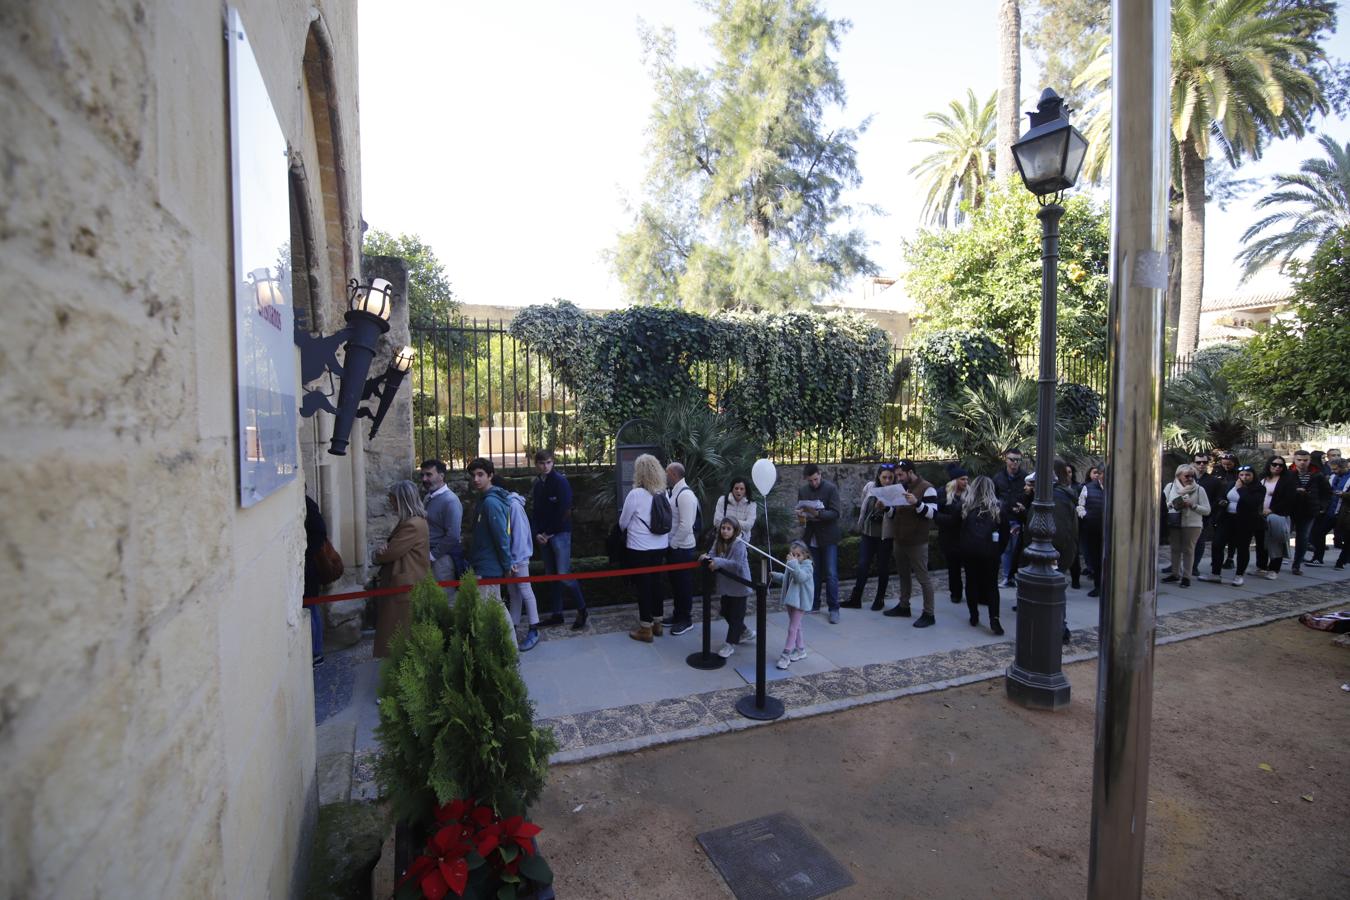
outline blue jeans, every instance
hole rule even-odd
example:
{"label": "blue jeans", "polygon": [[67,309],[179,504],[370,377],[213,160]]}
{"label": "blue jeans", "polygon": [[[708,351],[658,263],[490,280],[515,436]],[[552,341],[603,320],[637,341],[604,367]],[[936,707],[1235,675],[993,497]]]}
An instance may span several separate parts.
{"label": "blue jeans", "polygon": [[813,580],[814,584],[813,609],[819,609],[820,605],[822,581],[826,587],[828,607],[831,611],[839,609],[839,591],[837,565],[838,559],[838,544],[810,547],[813,563]]}
{"label": "blue jeans", "polygon": [[323,631],[322,612],[320,607],[312,605],[309,609],[311,623],[312,655],[316,659],[323,654]]}
{"label": "blue jeans", "polygon": [[1003,574],[1003,580],[1007,580],[1013,577],[1013,566],[1018,548],[1018,541],[1017,537],[1021,528],[1021,523],[1015,523],[1010,526],[1009,532],[1010,538],[999,562],[999,569]]}
{"label": "blue jeans", "polygon": [[[571,559],[571,532],[561,532],[553,535],[541,548],[544,566],[546,574],[569,574]],[[578,612],[584,611],[586,606],[579,584],[576,580],[552,582],[552,612],[556,615],[560,615],[564,608],[564,589],[572,595]]]}
{"label": "blue jeans", "polygon": [[1310,542],[1311,532],[1316,519],[1310,518],[1292,521],[1292,527],[1295,537],[1295,546],[1292,566],[1296,569],[1301,567]]}

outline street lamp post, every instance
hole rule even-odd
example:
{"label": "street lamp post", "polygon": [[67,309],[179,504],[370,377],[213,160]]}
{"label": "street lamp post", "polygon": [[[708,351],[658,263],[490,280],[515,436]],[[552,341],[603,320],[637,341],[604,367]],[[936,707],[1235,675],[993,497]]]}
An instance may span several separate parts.
{"label": "street lamp post", "polygon": [[1056,357],[1057,277],[1059,250],[1059,223],[1065,209],[1059,203],[1062,193],[1076,182],[1088,143],[1068,121],[1061,98],[1051,89],[1044,90],[1036,112],[1030,113],[1031,127],[1012,147],[1023,182],[1042,204],[1037,216],[1042,224],[1042,283],[1035,495],[1028,524],[1030,542],[1022,554],[1027,563],[1017,572],[1017,620],[1015,660],[1005,674],[1006,695],[1024,707],[1057,710],[1069,704],[1070,686],[1062,670],[1062,634],[1064,626],[1066,579],[1055,567],[1053,502]]}

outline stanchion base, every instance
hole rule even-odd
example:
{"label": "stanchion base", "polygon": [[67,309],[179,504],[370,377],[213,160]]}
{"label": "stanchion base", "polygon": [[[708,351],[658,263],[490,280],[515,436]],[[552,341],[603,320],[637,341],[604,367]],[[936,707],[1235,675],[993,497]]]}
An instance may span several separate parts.
{"label": "stanchion base", "polygon": [[764,707],[760,709],[756,704],[754,694],[748,694],[736,702],[737,711],[743,716],[755,720],[767,721],[779,718],[785,713],[784,704],[778,699],[766,695]]}
{"label": "stanchion base", "polygon": [[705,654],[700,651],[687,656],[686,661],[689,666],[701,670],[714,670],[722,668],[726,663],[726,659],[714,653]]}

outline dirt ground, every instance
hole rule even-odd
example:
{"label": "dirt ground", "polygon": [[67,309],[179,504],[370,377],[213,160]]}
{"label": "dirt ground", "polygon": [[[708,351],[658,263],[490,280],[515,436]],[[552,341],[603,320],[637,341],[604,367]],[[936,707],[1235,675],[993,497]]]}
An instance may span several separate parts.
{"label": "dirt ground", "polygon": [[[582,764],[554,767],[545,796],[533,810],[561,899],[730,897],[730,890],[696,843],[695,834],[782,810],[794,814],[851,873],[857,885],[831,896],[846,898],[1077,898],[1085,896],[1089,851],[1096,661],[1069,666],[1072,705],[1060,713],[1033,713],[1006,701],[1002,679]],[[1161,647],[1157,651],[1145,884],[1148,897],[1309,898],[1350,897],[1350,779],[1345,775],[1350,734],[1350,652],[1290,620]]]}

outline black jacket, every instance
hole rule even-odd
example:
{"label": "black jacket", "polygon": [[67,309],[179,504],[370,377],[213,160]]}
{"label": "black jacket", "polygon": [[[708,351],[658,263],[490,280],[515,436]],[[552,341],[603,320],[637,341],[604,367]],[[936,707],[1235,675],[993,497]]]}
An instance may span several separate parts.
{"label": "black jacket", "polygon": [[1026,472],[1020,470],[1015,476],[1009,476],[1005,467],[993,476],[995,489],[1007,515],[1012,515],[1014,521],[1025,517],[1025,511],[1021,514],[1012,514],[1011,509],[1014,504],[1023,503],[1025,509],[1029,509],[1029,505],[1023,498],[1023,489],[1026,479]]}
{"label": "black jacket", "polygon": [[947,502],[945,490],[941,490],[935,516],[937,530],[938,542],[945,556],[949,556],[951,551],[959,549],[960,541],[963,503],[962,495],[957,495],[950,504]]}
{"label": "black jacket", "polygon": [[[1298,481],[1291,473],[1285,472],[1280,478],[1273,493],[1270,509],[1272,514],[1284,516],[1293,516],[1298,495],[1297,491]],[[1258,478],[1256,482],[1265,491],[1264,480]]]}
{"label": "black jacket", "polygon": [[1319,517],[1324,514],[1329,505],[1331,498],[1330,486],[1325,476],[1319,472],[1312,472],[1310,467],[1309,473],[1306,477],[1305,491],[1299,492],[1299,485],[1305,483],[1296,470],[1289,470],[1288,475],[1295,483],[1295,492],[1292,516],[1295,521],[1304,521]]}
{"label": "black jacket", "polygon": [[962,556],[972,559],[997,560],[1008,541],[1007,527],[1005,507],[1001,507],[997,518],[993,519],[983,514],[977,514],[959,519],[960,525],[959,545]]}

